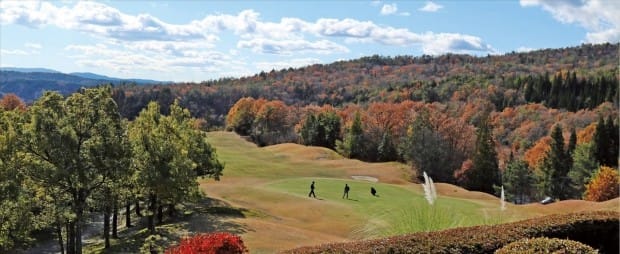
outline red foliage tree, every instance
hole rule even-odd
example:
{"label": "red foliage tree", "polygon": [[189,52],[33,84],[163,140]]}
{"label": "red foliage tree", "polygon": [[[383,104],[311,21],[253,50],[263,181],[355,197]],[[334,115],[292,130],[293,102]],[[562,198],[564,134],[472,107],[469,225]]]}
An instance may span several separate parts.
{"label": "red foliage tree", "polygon": [[182,239],[178,246],[174,246],[166,250],[165,254],[236,254],[247,253],[248,251],[243,242],[240,236],[235,235],[223,232],[219,232],[217,233],[200,234],[189,238]]}

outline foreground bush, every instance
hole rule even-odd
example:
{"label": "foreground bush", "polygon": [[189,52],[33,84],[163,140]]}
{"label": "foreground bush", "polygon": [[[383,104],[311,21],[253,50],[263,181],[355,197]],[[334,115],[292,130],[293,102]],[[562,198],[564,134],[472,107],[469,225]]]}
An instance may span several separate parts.
{"label": "foreground bush", "polygon": [[385,238],[344,243],[335,243],[309,247],[303,247],[287,251],[284,253],[491,253],[512,242],[527,238],[546,237],[553,238],[568,239],[581,242],[599,250],[603,253],[618,253],[620,213],[615,211],[599,211],[595,212],[553,215],[511,223],[491,226],[480,226],[451,229],[433,232],[424,232]]}
{"label": "foreground bush", "polygon": [[542,237],[543,238],[524,239],[509,244],[496,251],[495,254],[505,254],[520,253],[524,254],[547,253],[556,253],[560,254],[565,253],[571,253],[594,254],[599,253],[591,247],[576,241]]}
{"label": "foreground bush", "polygon": [[179,245],[166,250],[166,254],[240,254],[248,251],[240,237],[229,233],[212,233],[208,234],[202,234],[181,240]]}

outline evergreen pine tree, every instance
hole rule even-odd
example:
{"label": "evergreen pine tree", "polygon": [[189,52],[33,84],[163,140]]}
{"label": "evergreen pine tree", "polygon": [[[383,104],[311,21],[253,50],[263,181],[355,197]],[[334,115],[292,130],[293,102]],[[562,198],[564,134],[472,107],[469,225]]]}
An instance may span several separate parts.
{"label": "evergreen pine tree", "polygon": [[584,144],[577,145],[573,153],[573,162],[570,170],[568,175],[571,181],[571,186],[572,198],[581,198],[585,190],[585,185],[589,182],[590,178],[599,166],[598,162],[596,160],[593,155],[591,147],[593,143],[582,143]]}
{"label": "evergreen pine tree", "polygon": [[603,117],[601,116],[598,121],[593,138],[593,144],[592,148],[593,150],[593,154],[599,164],[603,165],[607,165],[607,159],[609,156],[609,152],[608,154],[609,149],[608,145],[610,140],[608,133]]}
{"label": "evergreen pine tree", "polygon": [[497,156],[495,149],[495,143],[492,136],[492,129],[487,116],[483,116],[483,118],[477,132],[476,149],[473,158],[473,167],[465,173],[467,181],[465,184],[469,190],[480,191],[488,193],[494,193],[493,185],[499,186],[501,181],[499,171]]}
{"label": "evergreen pine tree", "polygon": [[397,154],[396,149],[391,139],[391,135],[389,130],[385,132],[384,132],[382,136],[381,141],[377,149],[378,153],[378,160],[381,161],[393,161],[397,159]]}
{"label": "evergreen pine tree", "polygon": [[362,159],[364,155],[363,136],[363,131],[362,127],[361,116],[359,112],[356,112],[354,120],[351,126],[348,130],[344,138],[343,142],[339,143],[337,150],[342,154],[349,158],[355,158]]}
{"label": "evergreen pine tree", "polygon": [[564,149],[564,139],[562,135],[562,128],[558,123],[554,128],[551,134],[552,141],[551,142],[550,149],[546,154],[540,166],[542,175],[539,182],[541,189],[543,195],[550,195],[555,198],[566,199],[569,195],[569,183],[568,172],[569,168],[567,155]]}
{"label": "evergreen pine tree", "polygon": [[605,164],[611,167],[617,167],[618,165],[619,140],[619,133],[618,125],[615,125],[611,115],[609,115],[606,124],[605,128],[608,136],[608,146],[607,155],[605,159]]}
{"label": "evergreen pine tree", "polygon": [[511,201],[517,204],[525,203],[529,201],[534,182],[534,178],[531,173],[526,162],[522,160],[510,160],[507,165],[505,170],[502,175],[502,183],[504,188],[506,192],[506,196],[507,200]]}

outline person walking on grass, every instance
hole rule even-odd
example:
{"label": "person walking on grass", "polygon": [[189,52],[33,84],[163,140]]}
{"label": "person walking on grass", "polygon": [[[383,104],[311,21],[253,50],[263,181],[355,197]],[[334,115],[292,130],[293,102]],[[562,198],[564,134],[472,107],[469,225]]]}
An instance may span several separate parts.
{"label": "person walking on grass", "polygon": [[348,184],[345,184],[343,196],[342,198],[344,199],[346,195],[346,198],[349,199],[348,192],[349,194],[350,186],[349,188]]}
{"label": "person walking on grass", "polygon": [[315,183],[313,180],[312,183],[310,186],[310,193],[308,195],[308,197],[314,196],[312,197],[316,198],[315,192],[314,191],[315,187]]}
{"label": "person walking on grass", "polygon": [[378,195],[376,189],[373,187],[371,187],[371,194],[374,196],[378,197]]}

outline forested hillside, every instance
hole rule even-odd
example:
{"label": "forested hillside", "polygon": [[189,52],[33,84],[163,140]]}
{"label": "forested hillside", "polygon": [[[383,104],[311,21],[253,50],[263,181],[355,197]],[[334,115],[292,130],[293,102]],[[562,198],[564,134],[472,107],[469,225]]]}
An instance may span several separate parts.
{"label": "forested hillside", "polygon": [[500,185],[506,185],[511,201],[524,202],[550,195],[557,199],[581,198],[586,191],[586,185],[599,166],[617,166],[618,86],[618,44],[602,44],[482,57],[463,55],[381,57],[374,56],[329,64],[261,73],[250,77],[165,86],[135,87],[120,87],[115,90],[114,97],[124,115],[131,119],[151,100],[159,101],[163,111],[176,98],[197,117],[204,119],[203,129],[226,128],[248,136],[260,146],[289,142],[328,147],[348,157],[369,161],[404,161],[419,173],[425,171],[438,181],[458,184],[469,189],[494,193]]}
{"label": "forested hillside", "polygon": [[374,56],[324,65],[320,64],[294,69],[275,70],[237,79],[225,78],[197,83],[187,83],[170,86],[122,87],[116,91],[116,98],[125,117],[132,118],[152,99],[159,100],[161,105],[169,105],[173,98],[180,98],[183,106],[189,107],[194,116],[205,118],[211,126],[223,126],[225,115],[235,102],[243,97],[264,98],[270,100],[280,100],[289,105],[299,106],[328,104],[336,107],[353,103],[363,105],[373,102],[401,102],[407,100],[430,102],[469,104],[482,101],[496,111],[533,102],[541,102],[544,106],[552,108],[564,108],[571,111],[586,108],[594,108],[604,101],[612,101],[617,89],[618,44],[608,44],[594,45],[587,44],[577,47],[541,50],[524,53],[513,53],[497,56],[478,57],[451,54],[438,56],[402,56],[390,57]]}

